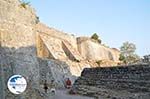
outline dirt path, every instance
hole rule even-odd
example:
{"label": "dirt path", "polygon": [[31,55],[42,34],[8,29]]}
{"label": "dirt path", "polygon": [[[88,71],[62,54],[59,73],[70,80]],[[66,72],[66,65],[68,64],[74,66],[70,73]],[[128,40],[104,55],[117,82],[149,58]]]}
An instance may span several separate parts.
{"label": "dirt path", "polygon": [[71,95],[67,93],[67,90],[57,90],[55,95],[51,95],[49,92],[47,95],[47,99],[95,99],[93,98],[84,96],[76,95]]}

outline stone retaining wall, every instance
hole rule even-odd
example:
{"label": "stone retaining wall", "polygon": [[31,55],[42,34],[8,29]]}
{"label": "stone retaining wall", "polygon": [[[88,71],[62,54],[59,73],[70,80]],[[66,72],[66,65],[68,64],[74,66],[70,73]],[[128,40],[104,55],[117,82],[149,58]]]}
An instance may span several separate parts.
{"label": "stone retaining wall", "polygon": [[[123,66],[115,67],[91,68],[87,68],[82,71],[81,77],[78,78],[75,82],[73,87],[79,94],[88,95],[90,94],[95,95],[99,95],[103,93],[101,90],[102,89],[111,90],[111,94],[114,91],[118,92],[125,91],[128,93],[134,94],[137,93],[149,93],[150,91],[150,65],[133,65],[131,66]],[[91,89],[93,88],[97,88],[98,89]],[[108,91],[107,94],[108,95],[109,95]],[[92,92],[90,91],[92,90]],[[136,99],[138,99],[137,97]]]}

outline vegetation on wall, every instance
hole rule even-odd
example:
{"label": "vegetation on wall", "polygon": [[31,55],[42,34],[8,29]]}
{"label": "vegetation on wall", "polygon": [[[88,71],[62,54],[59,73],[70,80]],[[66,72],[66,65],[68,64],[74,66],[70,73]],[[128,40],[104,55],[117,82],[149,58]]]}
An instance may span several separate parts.
{"label": "vegetation on wall", "polygon": [[97,65],[100,66],[101,66],[102,62],[102,60],[98,60],[100,61],[96,61]]}
{"label": "vegetation on wall", "polygon": [[91,37],[91,39],[93,39],[99,43],[101,44],[102,41],[101,40],[97,34],[98,33],[94,33]]}
{"label": "vegetation on wall", "polygon": [[21,7],[26,8],[27,5],[30,5],[30,2],[29,1],[21,0]]}
{"label": "vegetation on wall", "polygon": [[37,15],[36,17],[36,23],[37,25],[40,21],[39,17]]}

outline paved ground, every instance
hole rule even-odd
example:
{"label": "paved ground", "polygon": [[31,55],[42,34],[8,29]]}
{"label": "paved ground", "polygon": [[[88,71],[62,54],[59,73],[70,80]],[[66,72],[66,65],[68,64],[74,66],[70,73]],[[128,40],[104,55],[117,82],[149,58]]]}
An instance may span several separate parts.
{"label": "paved ground", "polygon": [[93,99],[95,98],[88,97],[77,95],[69,95],[67,92],[67,90],[57,90],[55,95],[51,95],[50,93],[47,93],[47,97],[48,95],[47,99]]}

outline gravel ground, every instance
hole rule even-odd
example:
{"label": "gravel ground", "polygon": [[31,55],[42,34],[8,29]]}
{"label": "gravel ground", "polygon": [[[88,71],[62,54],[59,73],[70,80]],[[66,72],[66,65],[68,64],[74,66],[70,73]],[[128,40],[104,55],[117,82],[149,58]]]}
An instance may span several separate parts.
{"label": "gravel ground", "polygon": [[47,99],[93,99],[95,98],[83,96],[77,95],[71,95],[67,93],[67,90],[56,90],[56,94],[55,95],[51,95],[51,94],[49,91],[47,94]]}

